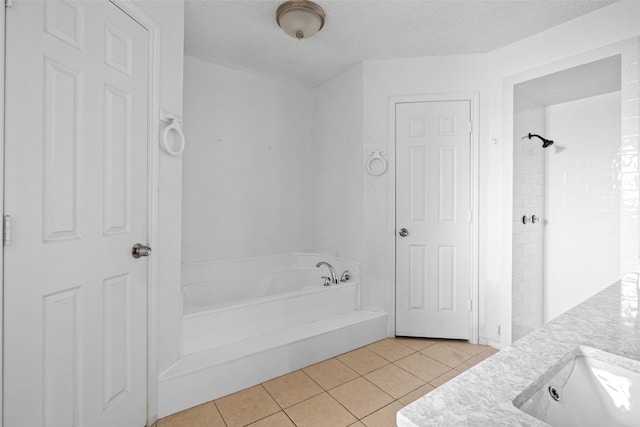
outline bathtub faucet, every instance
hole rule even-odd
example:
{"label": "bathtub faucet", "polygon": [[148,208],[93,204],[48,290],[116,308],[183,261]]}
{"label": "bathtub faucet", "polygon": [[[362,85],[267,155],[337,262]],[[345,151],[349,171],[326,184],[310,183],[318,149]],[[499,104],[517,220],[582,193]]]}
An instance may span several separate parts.
{"label": "bathtub faucet", "polygon": [[329,268],[330,272],[330,278],[331,284],[338,284],[339,282],[338,277],[336,271],[331,264],[327,263],[328,262],[321,261],[316,264],[316,268],[320,268],[321,265],[325,265]]}

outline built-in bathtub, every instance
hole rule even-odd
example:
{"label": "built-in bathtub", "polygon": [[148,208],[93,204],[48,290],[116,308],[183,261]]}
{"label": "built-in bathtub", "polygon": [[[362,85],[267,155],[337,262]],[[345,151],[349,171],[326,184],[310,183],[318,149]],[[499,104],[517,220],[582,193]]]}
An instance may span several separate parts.
{"label": "built-in bathtub", "polygon": [[187,354],[275,332],[346,313],[358,310],[358,296],[359,284],[352,276],[349,281],[329,286],[323,286],[322,274],[312,264],[312,268],[284,269],[268,272],[258,281],[233,279],[193,284],[182,288],[183,301],[182,353]]}
{"label": "built-in bathtub", "polygon": [[[259,383],[384,338],[387,333],[387,314],[360,310],[360,272],[358,263],[319,254],[286,254],[239,260],[197,263],[183,266],[182,281],[183,315],[181,330],[181,359],[160,375],[159,417],[165,416]],[[345,270],[349,270],[349,281],[325,286],[323,276],[329,276],[327,266],[314,267],[320,261],[330,262],[340,276]]]}

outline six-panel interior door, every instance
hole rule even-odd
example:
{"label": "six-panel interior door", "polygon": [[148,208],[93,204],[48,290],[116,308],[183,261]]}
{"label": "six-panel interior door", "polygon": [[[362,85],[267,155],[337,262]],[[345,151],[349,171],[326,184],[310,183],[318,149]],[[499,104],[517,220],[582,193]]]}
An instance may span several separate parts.
{"label": "six-panel interior door", "polygon": [[470,242],[471,232],[470,159],[471,124],[470,101],[396,103],[396,335],[405,336],[468,339],[470,335]]}
{"label": "six-panel interior door", "polygon": [[4,425],[8,427],[59,426],[144,426],[146,422],[146,258],[134,259],[130,251],[134,243],[147,243],[148,31],[109,1],[15,1],[7,11],[5,212],[13,217],[12,241],[5,251]]}

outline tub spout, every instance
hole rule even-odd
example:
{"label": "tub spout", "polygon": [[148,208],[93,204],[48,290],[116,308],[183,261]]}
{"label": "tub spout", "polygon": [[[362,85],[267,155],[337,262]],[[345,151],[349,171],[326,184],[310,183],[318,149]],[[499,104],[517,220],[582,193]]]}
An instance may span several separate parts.
{"label": "tub spout", "polygon": [[336,271],[331,264],[327,263],[328,262],[321,261],[316,264],[316,268],[320,268],[321,265],[326,265],[328,268],[330,272],[330,278],[331,284],[338,284],[339,282],[338,277]]}

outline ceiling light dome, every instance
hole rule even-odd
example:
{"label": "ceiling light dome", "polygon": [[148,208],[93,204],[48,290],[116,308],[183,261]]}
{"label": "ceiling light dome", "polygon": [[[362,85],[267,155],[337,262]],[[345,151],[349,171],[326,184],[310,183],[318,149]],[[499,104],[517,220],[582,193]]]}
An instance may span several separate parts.
{"label": "ceiling light dome", "polygon": [[276,11],[276,19],[279,26],[289,35],[298,39],[309,38],[321,30],[324,25],[325,17],[324,11],[319,5],[307,0],[290,0],[281,4]]}

